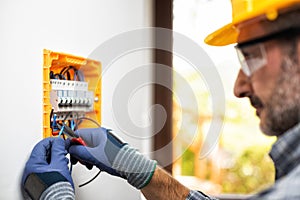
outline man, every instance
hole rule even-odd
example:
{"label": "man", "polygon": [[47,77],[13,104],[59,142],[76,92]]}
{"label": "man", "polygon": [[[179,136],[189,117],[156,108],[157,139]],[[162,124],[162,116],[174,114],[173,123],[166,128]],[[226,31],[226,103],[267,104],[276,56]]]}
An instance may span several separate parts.
{"label": "man", "polygon": [[[251,199],[300,199],[300,147],[299,143],[300,139],[300,104],[300,55],[300,0],[232,0],[233,21],[210,35],[205,39],[208,44],[220,46],[237,43],[236,49],[242,66],[235,83],[234,92],[237,97],[248,97],[260,120],[260,127],[265,134],[277,136],[278,139],[272,148],[270,155],[274,162],[276,170],[276,183],[268,189],[256,195]],[[141,190],[147,199],[164,199],[181,200],[186,199],[190,200],[215,199],[197,191],[191,191],[174,179],[162,169],[154,161],[144,157],[127,144],[122,142],[106,129],[100,128],[98,129],[84,129],[77,132],[85,141],[89,147],[78,145],[66,145],[70,155],[82,163],[91,164],[113,175],[124,178],[133,186]],[[63,184],[59,187],[72,191],[72,181],[65,167],[66,161],[62,158],[54,161],[56,166],[61,166],[61,169],[51,167],[52,159],[49,166],[48,162],[38,170],[32,168],[39,159],[37,155],[35,158],[30,158],[26,166],[22,183],[27,193],[33,193],[30,189],[30,184],[36,183],[31,180],[34,176],[37,182],[47,182],[49,177],[41,177],[44,173],[55,172],[62,176],[34,195],[38,197],[44,197],[49,193],[53,194],[51,187],[55,188],[55,184]],[[65,148],[60,148],[62,156]],[[52,151],[56,148],[52,142]],[[60,196],[69,195],[61,192]],[[46,157],[42,152],[41,156]],[[62,140],[58,138],[53,140]]]}

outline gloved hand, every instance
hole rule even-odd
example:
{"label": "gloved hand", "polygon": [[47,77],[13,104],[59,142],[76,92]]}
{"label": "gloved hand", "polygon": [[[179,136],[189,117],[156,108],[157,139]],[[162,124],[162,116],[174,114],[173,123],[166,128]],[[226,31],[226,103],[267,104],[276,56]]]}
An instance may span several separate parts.
{"label": "gloved hand", "polygon": [[[30,156],[25,166],[22,178],[22,185],[24,188],[27,182],[36,183],[29,178],[34,176],[35,180],[38,179],[44,183],[44,185],[50,186],[50,185],[60,181],[65,181],[69,182],[74,189],[74,186],[68,166],[69,161],[66,157],[67,151],[65,145],[65,141],[61,138],[47,138],[42,140],[34,147]],[[35,187],[32,184],[31,187]]]}
{"label": "gloved hand", "polygon": [[110,130],[103,128],[95,128],[91,129],[81,129],[76,131],[76,134],[80,137],[86,142],[87,146],[77,145],[70,145],[69,152],[71,156],[77,159],[82,163],[91,164],[97,166],[101,170],[105,171],[112,175],[118,176],[126,179],[130,184],[139,189],[147,185],[150,181],[156,167],[156,161],[151,160],[147,158],[142,155],[135,149],[131,147],[127,144],[123,142],[114,135],[112,134]]}
{"label": "gloved hand", "polygon": [[73,145],[72,141],[69,150],[71,157],[76,158],[71,160],[74,165],[78,160],[87,166],[87,168],[91,169],[91,165],[95,165],[100,169],[107,172],[113,175],[122,176],[112,168],[112,163],[114,159],[119,151],[125,144],[111,133],[110,130],[103,128],[96,128],[92,129],[81,129],[74,132],[85,141],[87,145],[87,147],[80,145]]}

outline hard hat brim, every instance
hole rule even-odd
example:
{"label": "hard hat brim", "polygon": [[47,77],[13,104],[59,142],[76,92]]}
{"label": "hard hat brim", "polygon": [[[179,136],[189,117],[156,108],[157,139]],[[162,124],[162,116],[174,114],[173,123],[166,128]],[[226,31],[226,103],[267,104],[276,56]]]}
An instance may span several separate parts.
{"label": "hard hat brim", "polygon": [[300,2],[299,0],[295,1],[296,0],[278,0],[275,5],[272,1],[266,1],[261,3],[260,6],[250,12],[239,15],[238,18],[233,19],[232,23],[230,23],[224,26],[212,33],[207,36],[204,41],[207,44],[215,46],[223,46],[236,43],[238,42],[239,33],[240,31],[237,27],[237,25],[241,23],[246,21],[256,19],[254,18],[262,17],[266,18],[270,20],[274,20],[277,18],[279,10],[283,8],[291,7],[292,5],[299,4]]}
{"label": "hard hat brim", "polygon": [[234,26],[235,25],[231,23],[226,25],[214,32],[208,35],[205,39],[205,43],[210,45],[217,46],[223,46],[231,44],[236,43],[238,38],[239,32],[239,30]]}

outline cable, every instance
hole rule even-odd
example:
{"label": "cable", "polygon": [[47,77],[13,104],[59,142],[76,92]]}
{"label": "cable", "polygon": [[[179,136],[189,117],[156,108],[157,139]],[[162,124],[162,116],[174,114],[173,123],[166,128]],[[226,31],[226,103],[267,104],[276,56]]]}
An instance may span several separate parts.
{"label": "cable", "polygon": [[[64,71],[69,67],[65,67],[60,71],[60,74],[64,75],[62,74],[66,73]],[[67,80],[68,80],[72,79],[70,78],[70,74],[67,70]]]}
{"label": "cable", "polygon": [[73,112],[68,112],[63,120],[63,124],[65,124],[65,122],[67,119],[72,113]]}
{"label": "cable", "polygon": [[79,187],[82,187],[88,184],[94,180],[100,175],[101,171],[100,169],[98,172],[93,178],[88,181],[84,183],[79,185]]}
{"label": "cable", "polygon": [[80,81],[84,81],[84,76],[81,70],[78,70],[77,72],[79,82]]}
{"label": "cable", "polygon": [[79,79],[77,80],[79,81],[83,81],[83,77],[82,79],[83,76],[81,71],[77,69],[73,66],[68,66],[70,67],[64,67],[60,72],[61,75],[63,75],[67,73],[67,76],[68,80],[71,80],[71,78],[69,70],[73,70],[73,80]]}
{"label": "cable", "polygon": [[50,123],[51,125],[51,120],[53,115],[54,109],[51,109],[50,116]]}
{"label": "cable", "polygon": [[101,127],[99,123],[93,119],[86,117],[81,117],[77,119],[80,120],[87,120],[91,121],[97,125],[99,127]]}
{"label": "cable", "polygon": [[[79,185],[79,187],[82,187],[90,183],[100,175],[101,171],[100,168],[98,172],[93,178],[92,178],[88,181],[84,183]],[[96,121],[93,119],[86,117],[81,117],[76,119],[81,121],[84,120],[88,120],[94,123],[99,127],[100,127],[100,124]],[[76,127],[77,129],[77,124]],[[71,167],[70,169],[72,169]]]}
{"label": "cable", "polygon": [[63,134],[64,136],[63,132],[65,125],[63,123],[62,129],[61,127],[60,131],[58,135],[59,137]]}
{"label": "cable", "polygon": [[56,73],[55,75],[54,73],[54,79],[62,80],[66,80],[66,77],[64,75]]}
{"label": "cable", "polygon": [[50,75],[49,73],[50,79],[55,79],[54,72],[52,71],[50,71]]}
{"label": "cable", "polygon": [[75,124],[76,126],[74,119],[72,120],[71,121],[70,125],[71,123],[71,128],[74,132],[75,128]]}

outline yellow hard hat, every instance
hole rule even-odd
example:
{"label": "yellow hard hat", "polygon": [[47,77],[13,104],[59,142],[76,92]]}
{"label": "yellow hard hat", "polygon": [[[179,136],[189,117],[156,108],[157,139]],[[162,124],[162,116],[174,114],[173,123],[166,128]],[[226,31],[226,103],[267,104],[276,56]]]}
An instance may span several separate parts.
{"label": "yellow hard hat", "polygon": [[[235,43],[237,42],[239,34],[239,30],[236,25],[263,15],[270,20],[274,20],[277,18],[279,10],[291,7],[296,4],[300,4],[300,0],[231,0],[232,6],[232,22],[226,25],[214,32],[209,35],[205,38],[205,43],[216,46],[222,46]],[[297,20],[299,19],[294,19]]]}

